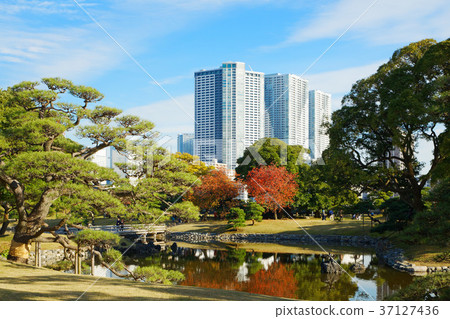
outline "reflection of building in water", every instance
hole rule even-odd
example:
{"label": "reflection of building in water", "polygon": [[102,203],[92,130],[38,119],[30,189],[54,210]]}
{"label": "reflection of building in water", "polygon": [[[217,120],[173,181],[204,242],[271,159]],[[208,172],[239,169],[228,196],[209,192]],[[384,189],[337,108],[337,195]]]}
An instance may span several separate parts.
{"label": "reflection of building in water", "polygon": [[201,260],[202,260],[206,257],[205,256],[202,250],[200,249],[195,249],[195,255],[194,253],[195,257],[196,257]]}
{"label": "reflection of building in water", "polygon": [[377,285],[377,295],[376,297],[377,301],[381,301],[388,296],[392,295],[396,290],[390,288],[388,282],[384,282],[381,284]]}
{"label": "reflection of building in water", "polygon": [[237,273],[236,275],[236,279],[238,282],[242,282],[249,281],[248,274],[248,265],[245,261],[239,268]]}
{"label": "reflection of building in water", "polygon": [[275,258],[273,255],[267,258],[260,258],[256,259],[263,265],[264,270],[266,270],[267,271],[271,265],[275,262]]}
{"label": "reflection of building in water", "polygon": [[215,256],[215,251],[211,249],[207,249],[206,252],[206,257],[209,259],[213,259]]}

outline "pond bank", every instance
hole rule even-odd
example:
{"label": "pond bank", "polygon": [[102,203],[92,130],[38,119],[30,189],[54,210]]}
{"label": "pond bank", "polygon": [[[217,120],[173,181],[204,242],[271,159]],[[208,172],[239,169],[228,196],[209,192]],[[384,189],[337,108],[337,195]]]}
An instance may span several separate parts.
{"label": "pond bank", "polygon": [[310,244],[333,245],[374,248],[378,258],[387,265],[397,270],[404,272],[408,272],[415,275],[425,275],[426,273],[443,272],[450,272],[450,266],[433,267],[431,266],[418,266],[406,260],[402,249],[396,248],[392,243],[385,239],[380,239],[367,236],[324,235],[313,235],[283,234],[249,234],[245,233],[227,234],[206,233],[192,232],[170,232],[166,234],[166,238],[172,241],[181,241],[193,243],[208,242],[224,242],[247,243],[293,243]]}

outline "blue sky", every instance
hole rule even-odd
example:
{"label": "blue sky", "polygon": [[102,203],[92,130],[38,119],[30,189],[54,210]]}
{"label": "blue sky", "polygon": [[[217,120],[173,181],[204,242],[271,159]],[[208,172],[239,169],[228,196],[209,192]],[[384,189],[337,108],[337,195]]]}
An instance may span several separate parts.
{"label": "blue sky", "polygon": [[[2,0],[0,6],[0,87],[4,88],[24,80],[35,80],[49,76],[61,76],[80,84],[92,86],[104,93],[105,97],[101,104],[119,107],[127,112],[139,115],[154,122],[158,131],[173,138],[180,132],[193,132],[194,122],[177,104],[193,116],[193,72],[201,69],[216,68],[224,61],[239,61],[247,63],[254,71],[302,74],[358,17],[361,17],[341,38],[303,77],[310,81],[310,88],[323,90],[333,95],[333,110],[340,108],[340,100],[356,80],[374,73],[379,65],[387,60],[395,50],[411,42],[425,38],[446,39],[450,30],[450,8],[445,0],[342,0],[336,1],[272,0],[81,0],[77,1],[176,99],[176,103],[141,70],[72,0]],[[429,158],[429,147],[422,142],[419,148],[420,156],[426,162]],[[167,143],[174,148],[175,142]],[[370,6],[369,11],[360,16]]]}

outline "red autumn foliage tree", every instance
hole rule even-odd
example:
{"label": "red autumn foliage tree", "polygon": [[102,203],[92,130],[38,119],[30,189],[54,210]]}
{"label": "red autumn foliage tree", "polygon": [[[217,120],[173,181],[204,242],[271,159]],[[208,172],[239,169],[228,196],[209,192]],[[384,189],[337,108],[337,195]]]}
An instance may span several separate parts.
{"label": "red autumn foliage tree", "polygon": [[273,211],[275,219],[277,219],[277,214],[281,207],[288,207],[293,201],[293,199],[298,190],[298,185],[295,180],[296,175],[287,171],[285,167],[277,167],[273,165],[261,166],[253,168],[247,175],[246,184],[248,188],[249,195],[255,198],[256,202],[266,207],[270,210]]}
{"label": "red autumn foliage tree", "polygon": [[214,209],[220,212],[225,212],[231,207],[233,199],[239,195],[239,190],[241,186],[238,182],[231,180],[223,170],[215,170],[202,177],[201,181],[201,185],[194,187],[193,192],[193,202],[202,209]]}

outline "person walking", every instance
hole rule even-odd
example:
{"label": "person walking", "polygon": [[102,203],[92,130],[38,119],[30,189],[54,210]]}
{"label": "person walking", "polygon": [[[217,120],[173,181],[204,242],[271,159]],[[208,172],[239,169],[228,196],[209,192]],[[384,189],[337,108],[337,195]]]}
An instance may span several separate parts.
{"label": "person walking", "polygon": [[120,231],[121,220],[120,217],[118,217],[116,223],[117,230]]}

